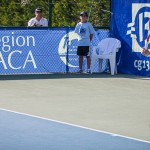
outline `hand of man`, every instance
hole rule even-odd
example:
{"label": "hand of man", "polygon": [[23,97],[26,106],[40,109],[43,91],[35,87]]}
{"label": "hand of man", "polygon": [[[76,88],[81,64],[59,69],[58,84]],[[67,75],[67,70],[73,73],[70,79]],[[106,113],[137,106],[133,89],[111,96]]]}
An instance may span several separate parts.
{"label": "hand of man", "polygon": [[150,55],[150,53],[147,49],[143,48],[142,54],[145,56],[146,56]]}

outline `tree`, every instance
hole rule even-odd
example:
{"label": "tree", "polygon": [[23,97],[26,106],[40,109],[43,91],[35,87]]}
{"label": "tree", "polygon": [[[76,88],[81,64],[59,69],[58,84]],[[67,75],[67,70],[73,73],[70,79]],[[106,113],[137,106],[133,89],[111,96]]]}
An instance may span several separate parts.
{"label": "tree", "polygon": [[[94,4],[92,2],[93,0],[52,0],[52,4],[48,5],[49,0],[38,0],[0,0],[0,11],[1,13],[0,26],[17,26],[21,27],[26,26],[29,19],[35,16],[34,13],[36,7],[40,7],[43,8],[43,14],[46,19],[52,18],[52,26],[54,27],[69,26],[75,26],[78,21],[79,23],[79,16],[80,12],[85,11],[90,12],[91,9],[90,18],[89,17],[90,21],[94,26],[109,26],[109,20],[110,14],[102,11],[102,9],[109,10],[110,8],[110,0],[94,0]],[[49,17],[49,8],[53,9],[52,10],[52,17]]]}

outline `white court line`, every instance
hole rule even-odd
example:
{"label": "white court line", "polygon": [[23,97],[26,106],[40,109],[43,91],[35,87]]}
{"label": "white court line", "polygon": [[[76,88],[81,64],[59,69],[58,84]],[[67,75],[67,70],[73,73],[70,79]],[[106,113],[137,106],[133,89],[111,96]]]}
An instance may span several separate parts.
{"label": "white court line", "polygon": [[52,119],[45,118],[37,116],[24,113],[14,111],[6,109],[0,108],[0,110],[9,112],[22,115],[31,117],[40,119],[54,122],[67,125],[79,128],[86,129],[88,130],[97,132],[102,133],[108,134],[112,136],[114,136],[118,137],[116,136],[129,139],[134,140],[141,142],[149,143],[150,145],[150,141],[143,140],[135,138],[130,137],[117,134],[109,132],[98,130],[82,126],[76,125],[77,124],[72,124],[65,122],[60,121]]}

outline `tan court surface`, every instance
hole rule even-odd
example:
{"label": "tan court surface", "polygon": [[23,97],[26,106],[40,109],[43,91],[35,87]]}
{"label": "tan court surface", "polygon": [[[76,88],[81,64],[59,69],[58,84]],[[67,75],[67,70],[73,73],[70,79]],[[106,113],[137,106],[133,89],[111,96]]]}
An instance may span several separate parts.
{"label": "tan court surface", "polygon": [[54,74],[48,75],[40,75],[14,76],[1,76],[0,93],[0,108],[2,108],[19,112],[56,120],[74,124],[95,129],[109,132],[139,139],[150,141],[150,82],[149,78],[145,78],[133,76],[125,75],[118,75],[112,76],[108,74],[79,75]]}

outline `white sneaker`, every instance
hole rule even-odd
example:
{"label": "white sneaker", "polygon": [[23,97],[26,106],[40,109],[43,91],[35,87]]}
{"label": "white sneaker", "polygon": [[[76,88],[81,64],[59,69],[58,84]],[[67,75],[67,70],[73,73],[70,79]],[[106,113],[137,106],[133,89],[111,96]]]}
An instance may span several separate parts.
{"label": "white sneaker", "polygon": [[87,74],[91,74],[91,70],[89,68],[87,71]]}

